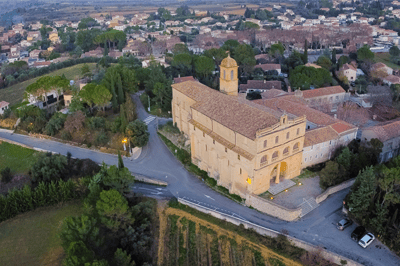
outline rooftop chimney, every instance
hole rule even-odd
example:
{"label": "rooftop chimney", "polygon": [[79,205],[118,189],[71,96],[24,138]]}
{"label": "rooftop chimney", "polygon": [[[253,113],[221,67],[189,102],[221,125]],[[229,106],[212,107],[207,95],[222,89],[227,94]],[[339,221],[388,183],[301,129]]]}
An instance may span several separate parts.
{"label": "rooftop chimney", "polygon": [[337,114],[334,114],[334,118],[337,119]]}
{"label": "rooftop chimney", "polygon": [[264,84],[266,84],[266,80],[264,80]]}

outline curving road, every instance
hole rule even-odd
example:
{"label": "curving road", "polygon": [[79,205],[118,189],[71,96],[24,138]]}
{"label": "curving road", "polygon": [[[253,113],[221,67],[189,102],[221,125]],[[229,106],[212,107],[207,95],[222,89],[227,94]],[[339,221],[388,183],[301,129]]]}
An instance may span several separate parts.
{"label": "curving road", "polygon": [[[262,226],[278,231],[287,230],[289,235],[339,254],[365,265],[378,266],[391,266],[400,265],[400,259],[376,239],[371,246],[364,249],[350,238],[350,234],[356,225],[339,232],[334,225],[341,217],[342,199],[348,193],[348,189],[332,195],[317,208],[301,219],[294,222],[286,222],[251,209],[241,205],[223,196],[211,189],[200,180],[188,172],[173,155],[159,138],[156,131],[157,123],[165,123],[167,119],[156,119],[149,123],[150,141],[143,149],[138,159],[124,158],[124,164],[131,172],[158,179],[168,181],[167,189],[156,188],[136,183],[133,190],[146,194],[181,197],[194,202],[243,219]],[[117,163],[117,156],[72,146],[57,142],[33,138],[25,135],[14,134],[6,130],[0,130],[0,137],[38,148],[66,155],[68,151],[76,158],[89,158],[99,163],[104,162],[110,165]],[[145,120],[149,116],[138,99],[138,94],[133,97],[137,105],[138,119]]]}

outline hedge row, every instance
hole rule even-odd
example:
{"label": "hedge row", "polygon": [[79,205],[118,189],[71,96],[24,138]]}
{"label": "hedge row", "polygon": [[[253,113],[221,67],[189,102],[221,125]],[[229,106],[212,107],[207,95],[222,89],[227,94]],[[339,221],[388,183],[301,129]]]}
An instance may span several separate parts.
{"label": "hedge row", "polygon": [[71,180],[64,182],[61,180],[57,182],[53,181],[49,183],[40,182],[36,188],[32,189],[30,186],[26,185],[21,189],[13,189],[8,192],[7,196],[0,195],[0,222],[11,218],[21,213],[33,210],[39,207],[52,205],[60,202],[67,201],[76,197],[75,188],[75,183]]}

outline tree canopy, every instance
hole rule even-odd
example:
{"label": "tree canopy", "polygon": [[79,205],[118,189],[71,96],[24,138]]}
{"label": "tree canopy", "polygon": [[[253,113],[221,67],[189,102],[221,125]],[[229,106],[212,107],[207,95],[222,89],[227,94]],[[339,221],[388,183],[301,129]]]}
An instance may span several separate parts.
{"label": "tree canopy", "polygon": [[28,94],[32,95],[35,97],[40,97],[49,92],[53,90],[61,90],[69,88],[69,82],[65,77],[61,76],[53,76],[55,77],[48,76],[44,76],[39,78],[36,82],[31,84],[26,88],[25,97],[26,99],[28,96]]}
{"label": "tree canopy", "polygon": [[302,66],[297,66],[294,70],[290,71],[289,79],[292,87],[295,89],[299,88],[303,90],[310,89],[310,86],[314,86],[317,88],[324,86],[330,86],[332,83],[332,78],[329,71],[323,68],[318,68]]}
{"label": "tree canopy", "polygon": [[364,46],[357,50],[357,60],[359,61],[370,60],[374,59],[374,53],[371,51],[369,46],[368,45],[364,45]]}
{"label": "tree canopy", "polygon": [[93,105],[97,106],[103,109],[110,101],[112,97],[112,95],[108,89],[103,85],[97,85],[93,83],[88,83],[90,84],[85,85],[79,93],[79,95],[83,101],[87,103],[90,107],[93,107]]}

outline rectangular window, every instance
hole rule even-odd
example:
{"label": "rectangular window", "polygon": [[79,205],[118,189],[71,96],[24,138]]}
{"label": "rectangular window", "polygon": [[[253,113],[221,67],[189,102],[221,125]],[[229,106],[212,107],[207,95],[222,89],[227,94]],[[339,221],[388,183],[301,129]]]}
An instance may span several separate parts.
{"label": "rectangular window", "polygon": [[203,137],[205,137],[205,133],[203,131]]}
{"label": "rectangular window", "polygon": [[238,160],[240,160],[240,155],[238,155]]}
{"label": "rectangular window", "polygon": [[227,153],[227,148],[225,148],[225,152]]}
{"label": "rectangular window", "polygon": [[242,169],[240,167],[240,174],[242,174]]}
{"label": "rectangular window", "polygon": [[195,132],[196,128],[194,125],[194,130]]}
{"label": "rectangular window", "polygon": [[207,145],[205,147],[207,152]]}
{"label": "rectangular window", "polygon": [[213,140],[213,144],[215,144],[215,140]]}

